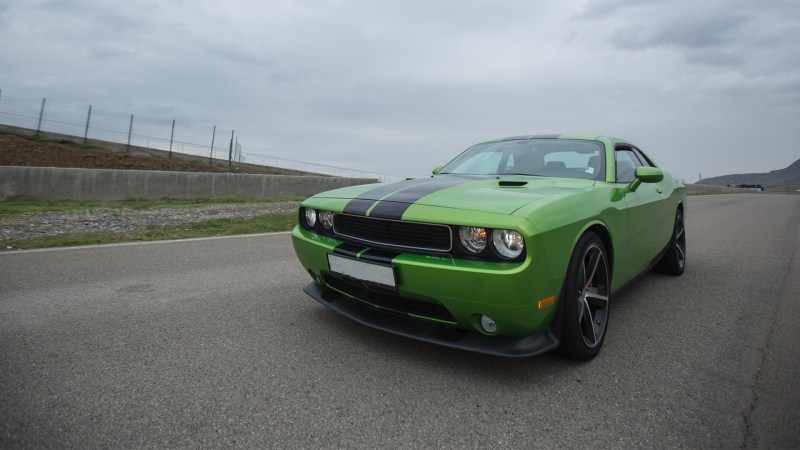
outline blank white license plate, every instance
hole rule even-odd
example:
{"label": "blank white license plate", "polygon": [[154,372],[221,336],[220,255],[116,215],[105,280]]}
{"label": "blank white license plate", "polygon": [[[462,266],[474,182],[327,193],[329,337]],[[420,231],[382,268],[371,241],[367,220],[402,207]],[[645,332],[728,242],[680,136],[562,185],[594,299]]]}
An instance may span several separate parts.
{"label": "blank white license plate", "polygon": [[374,264],[364,262],[347,258],[340,257],[336,255],[328,254],[329,267],[331,272],[364,281],[371,282],[391,287],[396,287],[395,276],[393,267]]}

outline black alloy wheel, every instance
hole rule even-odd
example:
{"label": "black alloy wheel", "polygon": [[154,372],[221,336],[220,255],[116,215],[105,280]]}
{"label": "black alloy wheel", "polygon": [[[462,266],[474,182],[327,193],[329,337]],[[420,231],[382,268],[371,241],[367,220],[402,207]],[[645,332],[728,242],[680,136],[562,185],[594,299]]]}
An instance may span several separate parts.
{"label": "black alloy wheel", "polygon": [[683,274],[685,270],[686,264],[687,247],[685,226],[682,211],[679,209],[676,214],[673,231],[667,251],[662,258],[656,265],[655,270],[662,273],[678,276]]}
{"label": "black alloy wheel", "polygon": [[595,233],[587,232],[579,241],[571,259],[562,293],[563,313],[562,341],[559,350],[564,355],[574,359],[587,360],[596,356],[602,346],[607,329],[610,309],[610,273],[606,250],[602,241]]}

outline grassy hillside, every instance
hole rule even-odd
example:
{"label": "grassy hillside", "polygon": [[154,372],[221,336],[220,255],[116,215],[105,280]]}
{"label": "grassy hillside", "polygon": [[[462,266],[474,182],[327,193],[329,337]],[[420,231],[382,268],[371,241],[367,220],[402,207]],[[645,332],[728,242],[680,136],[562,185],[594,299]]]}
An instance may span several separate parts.
{"label": "grassy hillside", "polygon": [[743,184],[761,184],[767,191],[782,192],[794,192],[800,189],[800,159],[799,159],[784,169],[774,170],[767,173],[752,173],[725,175],[701,180],[698,184],[726,186],[732,184],[738,185]]}

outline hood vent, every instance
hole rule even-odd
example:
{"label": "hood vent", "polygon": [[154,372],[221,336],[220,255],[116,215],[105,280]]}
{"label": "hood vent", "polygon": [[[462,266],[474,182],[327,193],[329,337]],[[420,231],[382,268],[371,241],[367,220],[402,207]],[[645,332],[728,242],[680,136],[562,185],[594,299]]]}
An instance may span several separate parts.
{"label": "hood vent", "polygon": [[500,180],[499,182],[499,186],[502,187],[519,187],[524,186],[529,182],[525,181],[505,180]]}

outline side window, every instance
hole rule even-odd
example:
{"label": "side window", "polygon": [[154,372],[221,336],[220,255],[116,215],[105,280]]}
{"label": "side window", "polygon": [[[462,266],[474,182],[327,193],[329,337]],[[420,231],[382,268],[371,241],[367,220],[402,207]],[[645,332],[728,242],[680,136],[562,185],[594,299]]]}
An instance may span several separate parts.
{"label": "side window", "polygon": [[623,148],[615,150],[616,182],[619,183],[629,183],[633,181],[635,177],[635,169],[643,165],[632,149],[628,148]]}
{"label": "side window", "polygon": [[654,164],[637,148],[633,148],[633,150],[638,158],[641,162],[643,166],[654,167]]}

